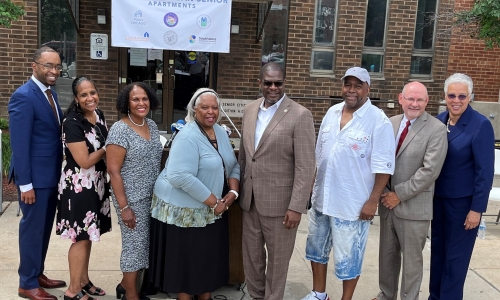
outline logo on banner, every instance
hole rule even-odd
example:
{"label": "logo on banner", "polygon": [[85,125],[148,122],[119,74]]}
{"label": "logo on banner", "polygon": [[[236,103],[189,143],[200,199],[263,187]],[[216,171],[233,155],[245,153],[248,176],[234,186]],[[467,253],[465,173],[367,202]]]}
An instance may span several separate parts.
{"label": "logo on banner", "polygon": [[189,38],[189,42],[192,44],[194,44],[196,41],[196,36],[195,35],[191,35]]}
{"label": "logo on banner", "polygon": [[134,16],[131,22],[132,25],[146,25],[146,23],[143,18],[143,15],[141,10],[137,10],[134,14]]}
{"label": "logo on banner", "polygon": [[216,38],[212,37],[198,37],[198,42],[201,44],[216,44]]}
{"label": "logo on banner", "polygon": [[168,12],[164,17],[164,23],[169,27],[175,27],[178,23],[178,16],[174,13],[172,12]]}
{"label": "logo on banner", "polygon": [[163,37],[164,42],[169,45],[173,45],[177,43],[178,39],[178,36],[176,32],[172,31],[166,31]]}
{"label": "logo on banner", "polygon": [[188,60],[188,64],[195,64],[196,62],[197,55],[196,52],[192,52],[194,51],[190,52],[189,52],[187,56]]}
{"label": "logo on banner", "polygon": [[209,28],[211,24],[211,20],[209,16],[207,15],[199,15],[197,19],[197,24],[199,28],[204,29]]}

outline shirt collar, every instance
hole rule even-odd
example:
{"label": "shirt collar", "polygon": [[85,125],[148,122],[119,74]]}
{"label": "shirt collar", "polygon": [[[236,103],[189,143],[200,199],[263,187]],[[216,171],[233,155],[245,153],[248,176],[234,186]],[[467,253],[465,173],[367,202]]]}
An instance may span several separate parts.
{"label": "shirt collar", "polygon": [[[403,112],[403,117],[401,121],[401,123],[406,124],[408,120],[405,114]],[[413,120],[410,120],[410,124],[413,125],[414,123],[418,118],[414,118]]]}
{"label": "shirt collar", "polygon": [[[370,100],[371,99],[367,98],[366,102],[359,108],[354,112],[354,114],[362,118],[367,111],[369,106],[372,105]],[[337,113],[341,113],[345,105],[345,101],[343,102],[335,108],[335,110]]]}
{"label": "shirt collar", "polygon": [[282,98],[281,96],[281,99],[273,105],[267,108],[266,109],[264,105],[265,99],[264,97],[260,105],[260,109],[264,111],[266,111],[271,108],[274,107],[275,107],[276,111],[278,109],[283,100],[286,95],[285,93]]}
{"label": "shirt collar", "polygon": [[49,89],[51,88],[46,86],[38,80],[33,74],[31,77],[31,78],[44,94],[47,89]]}

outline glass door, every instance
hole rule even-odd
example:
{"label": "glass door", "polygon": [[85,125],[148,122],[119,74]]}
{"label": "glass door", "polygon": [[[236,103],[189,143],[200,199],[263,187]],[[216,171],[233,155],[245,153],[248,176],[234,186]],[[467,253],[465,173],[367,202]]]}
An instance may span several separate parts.
{"label": "glass door", "polygon": [[149,118],[153,119],[157,124],[159,129],[163,131],[167,130],[170,134],[170,124],[180,119],[184,120],[187,112],[186,107],[195,91],[199,88],[204,87],[210,87],[212,82],[216,81],[209,75],[216,72],[210,72],[210,59],[214,58],[214,54],[202,52],[186,51],[158,50],[133,48],[122,48],[120,53],[121,57],[120,67],[121,81],[120,89],[127,84],[138,81],[147,83],[154,88],[160,101],[160,107],[155,111],[151,111]]}

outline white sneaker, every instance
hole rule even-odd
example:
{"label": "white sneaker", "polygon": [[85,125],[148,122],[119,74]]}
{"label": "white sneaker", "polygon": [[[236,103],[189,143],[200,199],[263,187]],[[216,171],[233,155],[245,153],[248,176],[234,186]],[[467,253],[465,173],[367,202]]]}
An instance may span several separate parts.
{"label": "white sneaker", "polygon": [[[319,300],[321,299],[317,297],[315,292],[314,291],[310,291],[312,292],[310,293],[300,300]],[[330,300],[329,296],[328,295],[327,293],[325,300]]]}

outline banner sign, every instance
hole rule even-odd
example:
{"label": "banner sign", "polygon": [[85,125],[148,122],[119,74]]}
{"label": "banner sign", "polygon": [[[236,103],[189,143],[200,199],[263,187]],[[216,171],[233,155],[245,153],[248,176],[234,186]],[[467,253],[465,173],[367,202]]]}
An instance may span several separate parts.
{"label": "banner sign", "polygon": [[229,53],[231,18],[231,10],[232,0],[169,0],[161,1],[139,0],[112,0],[112,7],[111,18],[112,22],[111,39],[111,45],[115,47],[123,47],[193,51]]}

